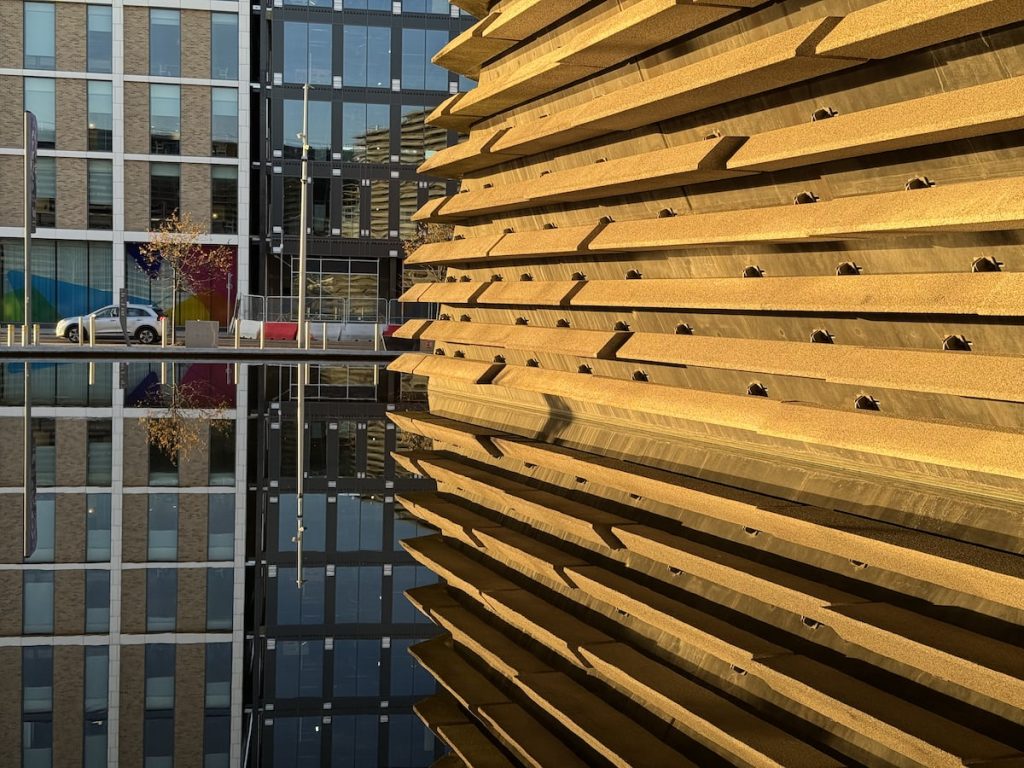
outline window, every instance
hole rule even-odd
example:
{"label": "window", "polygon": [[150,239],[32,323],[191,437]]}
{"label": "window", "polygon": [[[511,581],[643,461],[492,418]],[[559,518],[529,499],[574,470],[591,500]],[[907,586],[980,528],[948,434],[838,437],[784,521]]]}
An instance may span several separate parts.
{"label": "window", "polygon": [[376,639],[335,639],[334,644],[334,675],[333,696],[338,697],[364,696],[373,697],[379,696],[380,668],[380,641]]}
{"label": "window", "polygon": [[39,228],[52,228],[56,226],[56,157],[38,157],[36,171],[36,223]]}
{"label": "window", "polygon": [[355,495],[338,495],[338,518],[336,548],[338,552],[351,551],[380,551],[382,544],[383,514],[383,502],[377,497],[362,497]]}
{"label": "window", "polygon": [[393,570],[392,591],[392,622],[397,623],[409,623],[426,624],[430,621],[411,604],[404,594],[405,590],[420,586],[436,583],[437,577],[423,566],[417,565],[396,565]]}
{"label": "window", "polygon": [[417,715],[409,714],[392,714],[389,720],[388,737],[390,758],[393,765],[414,766],[429,766],[434,760],[435,744],[433,734],[423,724]]}
{"label": "window", "polygon": [[24,713],[40,713],[51,712],[53,707],[53,649],[49,646],[27,646],[22,649],[22,707]]}
{"label": "window", "polygon": [[210,486],[235,486],[235,471],[236,451],[234,423],[229,420],[220,420],[213,423],[210,434]]}
{"label": "window", "polygon": [[[296,177],[285,177],[283,187],[283,215],[282,219],[284,235],[298,235],[300,231],[301,207],[301,179]],[[282,474],[286,473],[286,467],[282,463]]]}
{"label": "window", "polygon": [[285,83],[309,83],[313,85],[332,85],[332,28],[330,24],[309,24],[301,22],[284,22],[284,69],[283,78]]}
{"label": "window", "polygon": [[402,88],[416,90],[448,91],[448,71],[430,62],[432,57],[448,43],[448,32],[443,30],[407,29],[402,29]]}
{"label": "window", "polygon": [[86,613],[85,632],[90,633],[109,633],[110,599],[110,572],[106,570],[92,569],[86,571]]}
{"label": "window", "polygon": [[87,5],[87,71],[97,73],[112,73],[112,10],[110,6],[96,5]]}
{"label": "window", "polygon": [[230,709],[230,700],[232,661],[232,647],[230,643],[215,643],[206,645],[205,654],[205,708],[210,709]]}
{"label": "window", "polygon": [[382,570],[380,565],[371,566],[339,566],[336,570],[336,596],[335,617],[336,623],[373,623],[381,621]]}
{"label": "window", "polygon": [[180,103],[180,86],[170,85],[150,84],[150,150],[152,154],[165,155],[176,155],[180,153],[181,126]]}
{"label": "window", "polygon": [[213,156],[226,157],[237,157],[238,147],[238,91],[234,88],[211,88],[212,105],[211,110],[212,117],[211,128],[212,147],[211,152]]}
{"label": "window", "polygon": [[402,106],[402,112],[400,157],[402,163],[416,165],[431,157],[437,152],[446,148],[447,144],[447,130],[437,126],[429,126],[425,122],[430,113],[430,109],[420,106]]}
{"label": "window", "polygon": [[343,5],[344,9],[353,9],[376,10],[391,12],[392,8],[392,4],[391,0],[343,0]]}
{"label": "window", "polygon": [[408,651],[409,647],[422,641],[422,639],[407,639],[393,638],[391,649],[391,687],[390,692],[392,696],[408,696],[423,697],[434,693],[436,686],[435,681],[431,674],[424,669]]}
{"label": "window", "polygon": [[107,725],[104,719],[94,719],[86,718],[84,732],[84,756],[83,768],[107,768]]}
{"label": "window", "polygon": [[[304,551],[325,552],[326,508],[326,494],[308,494],[304,495],[304,507],[303,514],[305,530],[304,535]],[[297,496],[289,493],[279,495],[279,512],[278,551],[283,552],[295,552],[296,544],[291,540],[296,531]]]}
{"label": "window", "polygon": [[51,3],[25,2],[24,7],[24,68],[56,70],[55,6]]}
{"label": "window", "polygon": [[53,630],[54,571],[24,570],[23,575],[23,634],[51,634]]}
{"label": "window", "polygon": [[110,420],[98,420],[94,419],[88,421],[87,430],[87,484],[91,486],[107,486],[111,484],[112,455],[112,424]]}
{"label": "window", "polygon": [[171,644],[146,644],[145,649],[145,710],[169,710],[174,708],[175,690],[175,646]]}
{"label": "window", "polygon": [[342,154],[345,161],[366,163],[370,162],[383,163],[390,162],[390,106],[386,104],[359,103],[346,101],[342,108]]}
{"label": "window", "polygon": [[372,180],[370,186],[370,236],[375,239],[387,239],[389,235],[390,195],[390,182],[386,180]]}
{"label": "window", "polygon": [[273,760],[272,765],[276,768],[320,768],[320,741],[322,724],[320,715],[310,717],[277,717],[274,722],[273,743]]}
{"label": "window", "polygon": [[169,716],[147,716],[144,722],[144,768],[172,768],[173,763],[174,719]]}
{"label": "window", "polygon": [[346,23],[344,27],[343,83],[347,86],[361,86],[391,89],[391,31],[389,27],[363,26],[353,23]]}
{"label": "window", "polygon": [[277,698],[285,699],[302,698],[320,698],[323,694],[323,665],[324,645],[323,641],[288,641],[278,640],[275,652],[276,673],[275,678],[275,694]]}
{"label": "window", "polygon": [[283,567],[278,569],[277,584],[277,621],[278,625],[320,624],[324,623],[324,588],[325,572],[324,568],[305,567],[303,571],[305,583],[300,593],[296,596],[296,569]]}
{"label": "window", "polygon": [[110,545],[111,537],[111,499],[109,494],[88,494],[86,498],[86,562],[106,562],[110,560],[111,549]]}
{"label": "window", "polygon": [[[330,101],[310,100],[308,104],[308,130],[309,156],[310,160],[327,160],[331,159],[332,113],[332,105]],[[283,153],[286,158],[301,158],[302,143],[299,137],[302,131],[303,119],[303,100],[285,99],[282,104],[283,126]]]}
{"label": "window", "polygon": [[54,558],[55,510],[55,499],[50,495],[43,497],[38,497],[36,504],[36,547],[32,556],[26,558],[26,562],[37,563],[44,563],[53,562]]}
{"label": "window", "polygon": [[327,424],[323,421],[316,421],[309,424],[308,433],[309,437],[308,444],[308,473],[310,477],[326,477],[327,471]]}
{"label": "window", "polygon": [[177,573],[175,569],[160,568],[147,570],[147,600],[146,605],[147,619],[146,628],[148,632],[163,632],[174,631],[176,624],[177,596]]}
{"label": "window", "polygon": [[400,543],[403,539],[413,538],[434,533],[435,530],[410,517],[408,513],[396,504],[394,519],[393,538],[392,547],[394,551],[399,552],[404,551]]}
{"label": "window", "polygon": [[449,2],[446,0],[403,0],[402,7],[403,12],[443,14],[447,15],[451,9]]}
{"label": "window", "polygon": [[232,568],[212,568],[207,570],[207,587],[206,591],[207,605],[207,614],[206,629],[212,631],[228,629],[232,629],[233,616],[234,574]]}
{"label": "window", "polygon": [[[88,228],[93,229],[111,230],[113,222],[112,160],[90,160],[88,162]],[[109,454],[107,454],[108,463],[107,472],[108,477],[107,484],[109,484]]]}
{"label": "window", "polygon": [[[331,768],[359,768],[378,764],[378,717],[374,715],[357,715],[335,714],[332,719],[332,745]],[[392,765],[400,765],[396,761]]]}
{"label": "window", "polygon": [[180,10],[150,9],[150,29],[149,40],[150,76],[181,77],[180,52]]}
{"label": "window", "polygon": [[360,182],[355,179],[343,179],[342,187],[341,233],[343,237],[356,238],[360,236],[360,218],[361,196]]}
{"label": "window", "polygon": [[[180,166],[175,164],[161,163],[150,163],[150,204],[151,226],[156,227],[180,207]],[[155,452],[165,457],[162,461],[158,459],[158,464],[165,473],[169,473],[168,464],[173,470],[173,484],[177,484],[177,468],[159,451]],[[153,459],[154,451],[150,450],[150,456],[151,462],[150,466],[151,484],[153,484]]]}
{"label": "window", "polygon": [[108,671],[109,655],[107,646],[85,646],[85,712],[93,714],[105,712],[108,707]]}
{"label": "window", "polygon": [[211,165],[211,232],[215,234],[236,234],[238,227],[238,171],[236,166]]}
{"label": "window", "polygon": [[236,14],[224,13],[212,13],[211,18],[211,79],[230,80],[238,80],[238,19]]}
{"label": "window", "polygon": [[404,240],[415,239],[418,229],[417,223],[412,220],[412,216],[419,209],[418,194],[418,181],[400,181],[399,186],[399,236]]}
{"label": "window", "polygon": [[204,757],[203,768],[229,768],[230,744],[230,715],[211,715],[207,714],[204,719],[204,736],[203,747]]}
{"label": "window", "polygon": [[177,559],[178,523],[178,498],[176,494],[153,494],[149,496],[148,523],[148,547],[147,560],[152,561],[173,561]]}
{"label": "window", "polygon": [[213,561],[232,560],[234,555],[234,512],[235,500],[234,495],[217,494],[209,496],[208,529],[208,559]]}
{"label": "window", "polygon": [[313,178],[311,185],[311,234],[324,236],[330,234],[330,192],[331,178]]}
{"label": "window", "polygon": [[33,721],[23,722],[23,760],[22,765],[30,768],[52,766],[52,751],[53,735],[52,724],[51,720],[41,721]]}
{"label": "window", "polygon": [[55,80],[51,78],[32,78],[28,77],[23,79],[24,87],[24,110],[33,112],[37,118],[38,130],[38,147],[44,149],[54,149],[56,142],[56,101]]}

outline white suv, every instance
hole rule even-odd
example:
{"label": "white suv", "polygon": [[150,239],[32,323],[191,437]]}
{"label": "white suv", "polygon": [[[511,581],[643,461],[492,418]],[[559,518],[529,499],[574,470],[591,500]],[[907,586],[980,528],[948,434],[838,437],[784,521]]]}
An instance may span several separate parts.
{"label": "white suv", "polygon": [[[95,317],[95,332],[97,339],[106,337],[115,338],[123,337],[119,306],[111,305],[97,310],[88,315],[71,317],[60,320],[56,325],[55,334],[58,338],[62,337],[73,343],[79,343],[79,333],[83,334],[83,341],[88,339],[90,317]],[[127,308],[127,331],[129,335],[144,344],[151,344],[159,341],[160,322],[164,315],[161,309],[149,305],[129,304]]]}

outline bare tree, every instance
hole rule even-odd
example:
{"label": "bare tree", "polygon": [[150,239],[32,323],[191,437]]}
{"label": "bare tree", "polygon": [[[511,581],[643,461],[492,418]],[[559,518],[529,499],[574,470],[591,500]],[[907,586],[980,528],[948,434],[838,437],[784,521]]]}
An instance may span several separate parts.
{"label": "bare tree", "polygon": [[[415,236],[403,242],[403,248],[406,258],[423,245],[430,243],[446,242],[453,239],[454,229],[452,225],[440,223],[419,224]],[[403,291],[414,285],[427,282],[444,282],[447,272],[446,266],[421,265],[403,266]]]}
{"label": "bare tree", "polygon": [[180,215],[175,211],[160,223],[158,228],[150,231],[150,241],[140,246],[140,254],[145,265],[138,265],[152,279],[156,279],[161,268],[166,267],[171,270],[172,291],[170,312],[171,326],[171,343],[175,341],[175,328],[177,324],[176,307],[182,289],[194,294],[199,293],[220,277],[226,276],[230,271],[234,262],[234,249],[230,246],[221,245],[217,246],[201,244],[209,231],[193,221],[188,211]]}
{"label": "bare tree", "polygon": [[161,411],[156,415],[141,418],[140,422],[146,434],[148,443],[158,449],[174,464],[192,454],[203,442],[203,425],[208,422],[212,430],[226,432],[230,427],[230,421],[222,418],[223,411],[229,404],[215,397],[203,382],[183,382],[152,386],[143,402],[149,407]]}

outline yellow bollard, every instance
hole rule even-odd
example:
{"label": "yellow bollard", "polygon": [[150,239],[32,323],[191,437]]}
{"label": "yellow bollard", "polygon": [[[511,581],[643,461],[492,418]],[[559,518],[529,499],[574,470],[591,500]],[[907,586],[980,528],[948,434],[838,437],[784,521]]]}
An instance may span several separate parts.
{"label": "yellow bollard", "polygon": [[29,342],[29,329],[27,325],[23,324],[21,326],[21,346],[27,346]]}
{"label": "yellow bollard", "polygon": [[260,349],[265,349],[265,321],[261,321],[259,331],[259,345]]}
{"label": "yellow bollard", "polygon": [[13,347],[14,331],[14,327],[12,324],[8,324],[6,328],[6,335],[7,347]]}
{"label": "yellow bollard", "polygon": [[95,317],[92,315],[90,315],[88,324],[89,336],[89,347],[95,347]]}
{"label": "yellow bollard", "polygon": [[80,315],[78,325],[78,346],[81,347],[84,345],[84,337],[83,318]]}
{"label": "yellow bollard", "polygon": [[40,342],[40,324],[33,324],[33,344],[37,346]]}
{"label": "yellow bollard", "polygon": [[91,387],[95,384],[95,363],[90,361],[88,371],[88,382]]}
{"label": "yellow bollard", "polygon": [[322,350],[328,350],[327,328],[327,324],[325,321],[322,325]]}
{"label": "yellow bollard", "polygon": [[167,317],[161,317],[160,320],[161,328],[160,332],[161,340],[161,347],[167,347]]}
{"label": "yellow bollard", "polygon": [[240,331],[240,323],[237,319],[234,324],[234,348],[237,349],[240,347],[241,338]]}

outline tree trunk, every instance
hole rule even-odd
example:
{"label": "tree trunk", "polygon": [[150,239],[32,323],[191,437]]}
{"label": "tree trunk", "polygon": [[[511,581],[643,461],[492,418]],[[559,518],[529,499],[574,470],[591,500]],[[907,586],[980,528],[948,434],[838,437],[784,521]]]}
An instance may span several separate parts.
{"label": "tree trunk", "polygon": [[178,293],[179,289],[178,284],[178,276],[177,269],[174,269],[172,281],[171,314],[171,345],[174,346],[176,342],[177,313]]}

